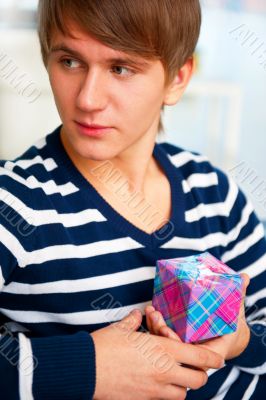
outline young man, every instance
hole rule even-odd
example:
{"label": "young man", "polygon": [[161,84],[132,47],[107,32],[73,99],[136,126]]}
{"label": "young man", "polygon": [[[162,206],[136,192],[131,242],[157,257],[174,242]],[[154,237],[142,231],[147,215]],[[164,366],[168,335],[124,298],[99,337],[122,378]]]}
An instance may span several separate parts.
{"label": "young man", "polygon": [[[0,288],[1,335],[0,340],[0,392],[4,399],[41,400],[77,399],[122,400],[175,399],[260,399],[265,385],[265,323],[261,320],[265,315],[265,280],[266,246],[263,229],[250,204],[231,178],[212,166],[206,157],[186,151],[167,143],[159,144],[155,140],[162,127],[160,116],[162,106],[176,104],[184,92],[193,71],[193,54],[200,30],[200,8],[198,0],[75,0],[68,2],[61,0],[40,0],[39,34],[43,59],[47,69],[62,125],[13,161],[2,161],[0,167]],[[157,314],[146,307],[151,303],[156,260],[195,254],[207,250],[236,270],[248,273],[252,281],[247,289],[246,306],[250,307],[251,314],[246,322],[244,305],[236,333],[198,345],[183,344],[172,332],[160,330],[165,321],[153,324],[149,316]],[[146,315],[128,313],[136,308]],[[145,332],[147,326],[152,334]]]}

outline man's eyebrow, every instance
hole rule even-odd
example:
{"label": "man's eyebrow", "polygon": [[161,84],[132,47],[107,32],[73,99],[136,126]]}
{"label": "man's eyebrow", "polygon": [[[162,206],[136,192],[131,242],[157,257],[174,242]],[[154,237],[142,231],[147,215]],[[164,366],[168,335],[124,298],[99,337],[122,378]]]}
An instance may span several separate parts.
{"label": "man's eyebrow", "polygon": [[[145,59],[137,59],[124,55],[126,56],[117,57],[113,57],[106,59],[104,63],[106,64],[113,63],[111,64],[133,65],[142,67],[147,68],[150,66],[150,62],[143,60]],[[49,53],[64,52],[65,52],[75,57],[83,59],[84,57],[79,51],[72,49],[69,47],[63,44],[52,46]]]}
{"label": "man's eyebrow", "polygon": [[77,51],[68,47],[68,46],[61,44],[51,47],[49,53],[52,54],[50,53],[61,52],[66,52],[71,54],[77,56],[81,57],[81,54]]}

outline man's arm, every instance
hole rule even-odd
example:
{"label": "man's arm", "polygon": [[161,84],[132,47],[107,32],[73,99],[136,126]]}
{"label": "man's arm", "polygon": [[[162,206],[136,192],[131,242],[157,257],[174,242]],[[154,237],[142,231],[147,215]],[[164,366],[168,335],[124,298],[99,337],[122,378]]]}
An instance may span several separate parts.
{"label": "man's arm", "polygon": [[0,341],[0,388],[1,398],[12,400],[41,400],[47,399],[51,400],[68,399],[92,399],[95,388],[95,354],[94,343],[91,336],[86,332],[79,332],[75,334],[58,336],[35,338],[29,338],[23,333],[13,333],[4,327],[2,327]]}
{"label": "man's arm", "polygon": [[[262,223],[258,219],[251,203],[230,177],[228,183],[228,197],[232,191],[236,193],[235,199],[227,219],[228,223],[227,232],[227,246],[222,249],[221,260],[231,267],[239,272],[247,273],[250,278],[250,283],[247,289],[245,304],[245,313],[251,334],[249,343],[245,350],[238,356],[226,362],[228,364],[234,365],[247,372],[255,374],[266,374],[266,368],[266,292],[266,245],[265,234]],[[220,171],[217,172],[221,188],[227,185],[227,177]]]}
{"label": "man's arm", "polygon": [[[0,354],[0,374],[6,378],[0,380],[0,392],[6,400],[48,400],[102,399],[123,400],[126,395],[128,400],[149,400],[155,398],[173,399],[174,398],[185,399],[187,392],[187,388],[198,389],[206,384],[208,376],[202,369],[211,368],[220,368],[223,362],[222,357],[207,349],[198,349],[194,346],[180,343],[178,348],[175,342],[140,332],[136,332],[140,325],[142,317],[138,312],[138,316],[128,315],[118,322],[96,331],[90,335],[85,332],[78,332],[77,334],[43,338],[29,338],[22,333],[15,335],[4,334],[0,339],[0,347],[7,349]],[[191,365],[195,367],[188,375],[187,368],[181,364]],[[97,380],[95,372],[96,363],[95,358],[97,352]]]}
{"label": "man's arm", "polygon": [[[95,388],[95,349],[93,340],[90,334],[84,331],[69,335],[32,338],[27,332],[11,332],[8,324],[3,324],[0,328],[0,398],[11,400],[52,399],[92,399]],[[4,318],[4,310],[1,306],[1,293],[15,265],[16,261],[1,240],[0,245],[0,320]]]}

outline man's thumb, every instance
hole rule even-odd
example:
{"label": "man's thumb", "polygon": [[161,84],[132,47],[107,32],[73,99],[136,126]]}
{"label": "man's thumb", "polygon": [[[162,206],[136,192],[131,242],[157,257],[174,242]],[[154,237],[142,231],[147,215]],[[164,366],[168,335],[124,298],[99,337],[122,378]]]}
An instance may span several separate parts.
{"label": "man's thumb", "polygon": [[247,288],[250,282],[250,278],[248,274],[244,273],[239,274],[241,275],[244,280],[244,284],[246,288]]}
{"label": "man's thumb", "polygon": [[240,274],[243,280],[243,295],[245,296],[247,288],[250,282],[250,276],[249,278],[248,274],[244,273],[242,273]]}
{"label": "man's thumb", "polygon": [[121,320],[119,322],[115,323],[116,327],[123,331],[127,332],[132,331],[137,331],[141,324],[142,320],[142,314],[140,310],[138,309],[136,309],[132,311]]}

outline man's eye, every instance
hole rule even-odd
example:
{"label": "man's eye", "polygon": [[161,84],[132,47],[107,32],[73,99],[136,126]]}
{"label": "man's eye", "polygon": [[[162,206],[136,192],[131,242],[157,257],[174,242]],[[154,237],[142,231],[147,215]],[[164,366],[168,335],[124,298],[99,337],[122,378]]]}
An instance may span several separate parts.
{"label": "man's eye", "polygon": [[65,66],[70,69],[74,69],[79,67],[80,66],[80,62],[76,60],[68,58],[64,59],[63,58],[60,62]]}
{"label": "man's eye", "polygon": [[[129,75],[133,73],[134,72],[130,69],[126,67],[120,66],[115,66],[111,68],[113,69],[113,71],[118,75],[123,75],[121,76],[128,75]],[[124,71],[125,73],[122,72]]]}

